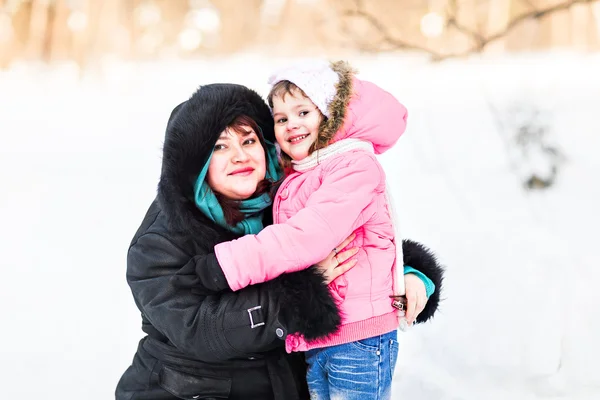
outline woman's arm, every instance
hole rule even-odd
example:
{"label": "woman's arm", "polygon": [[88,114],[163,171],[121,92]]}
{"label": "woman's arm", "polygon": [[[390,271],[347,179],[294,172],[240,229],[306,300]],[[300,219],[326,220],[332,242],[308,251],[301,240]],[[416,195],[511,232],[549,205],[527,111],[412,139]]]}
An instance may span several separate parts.
{"label": "woman's arm", "polygon": [[214,252],[206,255],[197,255],[193,257],[178,270],[174,274],[171,279],[171,283],[177,287],[181,287],[194,288],[196,294],[201,294],[208,295],[230,290],[229,286]]}
{"label": "woman's arm", "polygon": [[441,265],[432,251],[422,244],[417,242],[405,239],[403,242],[403,247],[404,265],[409,265],[423,274],[432,281],[435,287],[433,294],[427,299],[425,307],[416,318],[416,323],[421,323],[426,321],[433,317],[438,308],[443,288],[444,273],[444,269]]}
{"label": "woman's arm", "polygon": [[228,291],[207,295],[209,290],[195,284],[195,288],[175,286],[172,281],[174,274],[186,264],[189,256],[162,235],[148,233],[141,236],[129,249],[127,279],[137,305],[153,327],[168,338],[171,343],[181,351],[197,359],[214,362],[243,357],[249,357],[285,345],[283,340],[288,333],[299,331],[311,337],[321,337],[336,331],[341,319],[322,275],[314,267],[297,274],[286,274],[271,282],[250,287],[235,293]]}

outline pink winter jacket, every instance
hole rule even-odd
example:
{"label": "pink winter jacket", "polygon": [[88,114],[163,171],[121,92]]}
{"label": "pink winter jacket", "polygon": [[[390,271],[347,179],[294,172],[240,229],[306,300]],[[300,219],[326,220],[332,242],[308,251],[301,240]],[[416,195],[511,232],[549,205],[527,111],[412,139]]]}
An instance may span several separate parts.
{"label": "pink winter jacket", "polygon": [[[301,351],[359,340],[389,332],[397,328],[398,322],[389,297],[392,293],[392,270],[395,260],[394,232],[385,194],[385,174],[374,154],[363,150],[351,150],[328,158],[306,173],[293,172],[282,183],[274,200],[274,225],[268,226],[256,235],[247,235],[236,240],[219,244],[215,248],[216,255],[231,289],[236,290],[273,279],[283,273],[301,270],[322,260],[340,243],[354,231],[357,237],[348,247],[359,247],[357,265],[332,283],[330,287],[340,309],[343,320],[340,330],[329,338],[308,343],[299,335],[289,335],[286,340],[287,351]],[[373,83],[351,78],[352,89],[342,128],[336,129],[332,142],[348,138],[360,139],[372,143],[375,153],[382,153],[394,145],[406,128],[407,110],[394,97]]]}

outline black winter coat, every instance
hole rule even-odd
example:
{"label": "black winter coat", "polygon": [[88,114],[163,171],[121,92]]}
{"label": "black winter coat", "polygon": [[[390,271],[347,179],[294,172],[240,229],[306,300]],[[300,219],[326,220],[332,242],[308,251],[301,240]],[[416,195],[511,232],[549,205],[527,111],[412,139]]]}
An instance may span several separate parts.
{"label": "black winter coat", "polygon": [[[215,244],[235,238],[233,234],[207,219],[196,207],[193,197],[193,185],[221,131],[239,115],[248,115],[258,123],[267,139],[274,141],[273,124],[269,110],[258,94],[242,86],[225,84],[203,86],[187,101],[175,108],[168,122],[163,153],[163,164],[157,198],[150,207],[129,248],[127,260],[127,278],[136,304],[142,314],[142,329],[148,335],[141,340],[131,367],[124,373],[116,389],[116,399],[301,399],[308,398],[305,377],[306,368],[302,354],[285,354],[284,339],[288,332],[300,332],[310,337],[320,337],[336,331],[341,319],[323,278],[313,267],[232,293],[212,252]],[[272,215],[269,208],[265,213],[266,219]]]}

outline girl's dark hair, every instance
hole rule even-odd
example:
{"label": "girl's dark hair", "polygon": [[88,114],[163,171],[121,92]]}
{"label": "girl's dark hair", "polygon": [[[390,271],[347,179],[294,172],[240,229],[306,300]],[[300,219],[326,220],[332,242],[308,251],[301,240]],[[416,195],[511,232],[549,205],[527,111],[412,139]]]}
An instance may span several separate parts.
{"label": "girl's dark hair", "polygon": [[[223,211],[224,217],[228,225],[234,226],[245,219],[245,215],[240,210],[240,201],[226,197],[220,193],[214,192],[216,198]],[[268,165],[268,158],[265,141],[260,128],[254,120],[245,115],[241,115],[234,120],[227,128],[236,133],[243,134],[247,132],[245,127],[249,126],[256,133],[261,144],[265,152],[265,159]],[[265,179],[258,183],[256,190],[250,198],[258,197],[265,193],[269,193],[272,199],[274,196],[273,190],[275,182]]]}
{"label": "girl's dark hair", "polygon": [[[303,90],[292,82],[287,80],[282,80],[275,84],[270,91],[267,97],[267,101],[270,108],[273,109],[273,98],[276,96],[280,97],[284,99],[287,94],[294,96],[294,92],[299,92],[303,97],[312,101]],[[284,171],[292,170],[292,159],[285,152],[281,152],[279,161]],[[321,114],[321,122],[319,128],[319,136],[327,122],[327,118],[317,107],[317,111]],[[316,140],[310,147],[308,151],[309,155],[323,146],[318,146],[319,140]]]}

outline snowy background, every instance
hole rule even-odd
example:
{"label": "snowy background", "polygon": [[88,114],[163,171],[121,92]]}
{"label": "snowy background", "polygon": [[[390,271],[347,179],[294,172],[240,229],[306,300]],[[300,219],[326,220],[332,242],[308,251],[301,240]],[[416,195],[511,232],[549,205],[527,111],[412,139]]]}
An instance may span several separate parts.
{"label": "snowy background", "polygon": [[[443,305],[434,322],[400,334],[401,351],[395,379],[395,399],[453,400],[506,399],[600,399],[600,295],[596,289],[600,273],[597,254],[600,194],[600,117],[600,55],[547,53],[429,64],[419,57],[383,55],[350,59],[363,75],[394,93],[409,108],[409,128],[397,147],[381,158],[389,174],[398,182],[393,189],[403,235],[426,243],[435,250],[448,269]],[[159,176],[163,131],[171,109],[203,83],[232,82],[246,84],[266,95],[266,78],[273,67],[289,60],[266,60],[264,56],[247,54],[220,60],[139,64],[107,63],[81,74],[73,65],[46,67],[22,63],[0,73],[0,222],[1,277],[0,282],[0,377],[3,398],[110,399],[121,373],[129,366],[141,334],[139,315],[124,278],[127,246],[154,196]],[[543,145],[558,149],[561,156],[552,160],[536,143],[526,148],[515,146],[514,133],[523,124],[547,127]],[[558,177],[550,189],[526,191],[522,183],[530,174],[547,175],[552,164],[558,167]]]}

